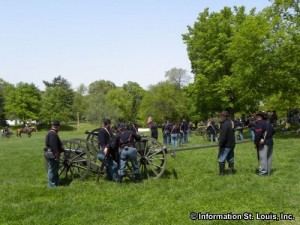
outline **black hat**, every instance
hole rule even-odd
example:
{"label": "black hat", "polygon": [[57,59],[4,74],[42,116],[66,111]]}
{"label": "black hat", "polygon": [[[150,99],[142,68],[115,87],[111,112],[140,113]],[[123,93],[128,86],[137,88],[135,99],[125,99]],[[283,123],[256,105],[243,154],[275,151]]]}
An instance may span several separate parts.
{"label": "black hat", "polygon": [[228,117],[229,115],[228,111],[222,111],[219,115],[219,116],[223,116]]}
{"label": "black hat", "polygon": [[103,125],[111,124],[111,120],[109,119],[104,119],[103,123],[105,124]]}
{"label": "black hat", "polygon": [[260,111],[256,113],[256,116],[258,116],[258,115],[262,117],[262,118],[266,118],[266,113]]}
{"label": "black hat", "polygon": [[60,121],[56,120],[55,119],[52,123],[53,126],[60,126]]}

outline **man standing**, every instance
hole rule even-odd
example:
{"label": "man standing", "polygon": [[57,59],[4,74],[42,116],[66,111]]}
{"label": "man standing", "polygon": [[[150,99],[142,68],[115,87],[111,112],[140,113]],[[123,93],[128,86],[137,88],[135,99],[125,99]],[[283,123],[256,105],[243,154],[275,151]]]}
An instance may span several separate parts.
{"label": "man standing", "polygon": [[136,140],[137,141],[141,140],[141,136],[136,133],[132,131],[127,129],[127,127],[125,123],[120,123],[119,128],[120,126],[120,132],[117,134],[115,142],[116,147],[119,147],[121,151],[120,152],[120,160],[119,177],[118,182],[122,184],[123,177],[126,176],[125,167],[126,169],[126,163],[128,159],[131,162],[133,170],[135,181],[137,182],[141,181],[141,179],[138,166],[137,157],[137,150],[134,145],[134,141]]}
{"label": "man standing", "polygon": [[52,154],[45,154],[45,157],[47,161],[48,171],[48,186],[50,187],[54,187],[59,185],[59,174],[58,176],[59,166],[60,154],[63,150],[61,141],[58,135],[58,132],[60,128],[60,122],[56,120],[52,122],[52,124],[51,128],[47,134],[45,139],[45,143],[46,147],[45,151],[50,151],[48,152]]}
{"label": "man standing", "polygon": [[150,129],[151,133],[151,137],[155,139],[158,139],[158,130],[157,126],[155,122],[153,122],[152,117],[148,117],[147,124]]}
{"label": "man standing", "polygon": [[272,136],[276,133],[273,127],[270,123],[270,122],[266,120],[266,115],[262,112],[257,112],[256,116],[255,137],[254,144],[257,150],[257,154],[259,162],[259,175],[270,175],[271,173],[272,160],[273,144],[273,140]]}
{"label": "man standing", "polygon": [[226,111],[222,111],[224,112],[220,113],[221,125],[220,129],[219,146],[218,160],[219,164],[219,175],[223,175],[225,171],[225,165],[226,161],[228,162],[229,166],[228,174],[232,174],[234,169],[234,155],[235,141],[234,128],[234,124],[229,117],[229,113]]}
{"label": "man standing", "polygon": [[118,172],[117,174],[118,169],[118,165],[116,161],[118,160],[118,155],[117,153],[111,145],[113,135],[110,128],[111,123],[110,119],[105,119],[103,123],[103,127],[99,130],[98,134],[99,146],[99,151],[97,156],[100,161],[105,163],[105,164],[107,175],[106,179],[108,180],[117,181],[118,177]]}

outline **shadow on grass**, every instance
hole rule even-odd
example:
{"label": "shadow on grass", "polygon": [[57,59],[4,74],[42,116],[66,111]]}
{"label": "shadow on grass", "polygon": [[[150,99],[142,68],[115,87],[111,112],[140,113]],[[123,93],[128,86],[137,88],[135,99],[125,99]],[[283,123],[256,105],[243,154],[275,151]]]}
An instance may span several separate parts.
{"label": "shadow on grass", "polygon": [[60,186],[68,186],[72,183],[73,179],[67,178],[62,178],[61,180],[60,178],[59,184],[60,182]]}

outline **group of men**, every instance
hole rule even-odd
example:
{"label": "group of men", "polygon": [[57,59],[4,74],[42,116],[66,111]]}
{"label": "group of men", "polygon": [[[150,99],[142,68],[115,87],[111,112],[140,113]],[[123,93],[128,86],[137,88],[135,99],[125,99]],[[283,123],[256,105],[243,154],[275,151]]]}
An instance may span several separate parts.
{"label": "group of men", "polygon": [[104,122],[103,127],[101,127],[98,133],[99,146],[98,159],[105,163],[106,173],[106,179],[120,183],[122,183],[123,179],[126,175],[126,164],[127,160],[131,162],[133,170],[135,182],[141,181],[141,178],[138,166],[137,157],[137,150],[134,145],[134,142],[141,140],[141,136],[134,131],[135,130],[128,129],[126,123],[120,123],[117,127],[117,133],[115,136],[110,128],[111,124],[111,119],[105,119]]}
{"label": "group of men", "polygon": [[[120,123],[117,127],[117,134],[114,135],[111,128],[110,129],[111,123],[110,119],[105,119],[102,126],[99,130],[98,134],[99,146],[98,159],[104,163],[106,170],[106,179],[120,183],[122,183],[123,179],[126,175],[126,165],[127,161],[130,161],[132,165],[135,181],[137,182],[141,181],[140,173],[137,160],[137,150],[134,145],[134,142],[141,140],[141,136],[137,134],[136,129],[128,129],[126,123]],[[266,115],[262,112],[258,112],[256,115],[254,142],[255,147],[257,150],[257,155],[259,163],[259,175],[271,175],[273,144],[273,137],[275,131],[272,125],[267,119]],[[219,175],[225,175],[225,164],[228,163],[228,174],[232,174],[234,171],[234,155],[235,141],[234,124],[226,110],[219,114],[221,120],[219,140],[218,141],[219,150],[218,155],[219,171]],[[47,134],[45,139],[45,157],[47,161],[48,169],[48,187],[54,187],[59,185],[59,179],[58,175],[60,154],[63,150],[62,143],[58,135],[58,132],[60,128],[60,121],[53,121],[51,128]],[[171,135],[176,126],[171,127],[171,123],[167,121],[162,130]],[[50,158],[46,153],[53,153]],[[184,124],[185,120],[181,123]]]}
{"label": "group of men", "polygon": [[[134,180],[137,182],[141,181],[141,178],[138,166],[137,157],[137,150],[134,146],[134,142],[141,140],[141,136],[136,133],[136,129],[128,129],[126,123],[120,123],[117,127],[117,134],[114,135],[111,128],[111,123],[110,119],[105,119],[102,126],[99,130],[98,134],[99,146],[98,159],[104,163],[106,170],[106,179],[120,183],[126,175],[126,164],[127,160],[131,162],[134,175]],[[60,155],[63,150],[62,143],[58,135],[60,128],[60,121],[54,120],[51,125],[51,129],[47,133],[45,139],[45,158],[47,162],[48,184],[49,187],[54,187],[59,186],[59,167]]]}
{"label": "group of men", "polygon": [[[259,163],[259,170],[258,174],[262,176],[271,174],[272,163],[273,143],[273,135],[276,133],[272,125],[267,119],[266,113],[259,112],[255,114],[256,120],[254,128],[254,145],[257,151],[257,155]],[[234,153],[235,143],[234,124],[230,117],[229,113],[226,111],[220,113],[221,124],[220,128],[218,162],[219,164],[219,175],[225,175],[225,165],[228,161],[228,174],[232,174],[234,170]]]}
{"label": "group of men", "polygon": [[188,143],[188,137],[189,133],[191,130],[191,123],[189,123],[186,119],[182,119],[179,123],[172,123],[171,121],[167,120],[162,126],[163,141],[164,145],[172,145],[173,147],[177,147],[178,145],[179,144]]}

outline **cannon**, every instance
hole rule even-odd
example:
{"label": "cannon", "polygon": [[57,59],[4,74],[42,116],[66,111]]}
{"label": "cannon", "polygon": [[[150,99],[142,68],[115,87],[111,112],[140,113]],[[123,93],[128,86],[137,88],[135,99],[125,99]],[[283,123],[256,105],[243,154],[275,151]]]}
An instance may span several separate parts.
{"label": "cannon", "polygon": [[[90,131],[86,131],[87,136],[86,139],[82,139],[78,138],[62,141],[65,150],[61,153],[59,175],[60,179],[66,179],[66,180],[78,178],[82,180],[86,178],[90,174],[97,174],[97,182],[101,176],[105,174],[104,163],[100,162],[97,157],[98,151],[98,132],[100,128]],[[168,149],[153,138],[145,136],[142,136],[142,140],[134,142],[137,149],[139,169],[143,179],[153,178],[156,179],[162,176],[166,170],[167,156],[168,152],[174,159],[176,152],[191,150],[200,150],[210,148],[215,148],[219,145],[215,144],[180,147],[173,149]],[[133,180],[133,175],[131,165],[127,162],[127,176]],[[252,140],[245,140],[237,142],[237,144],[248,142]]]}
{"label": "cannon", "polygon": [[[98,151],[98,132],[100,128],[90,131],[86,131],[87,137],[84,139],[77,138],[62,141],[64,150],[61,154],[60,161],[59,176],[62,180],[66,179],[67,180],[78,178],[82,180],[86,178],[90,174],[96,174],[98,182],[101,175],[105,174],[104,163],[100,162],[97,157]],[[151,177],[158,178],[163,174],[166,168],[166,160],[167,162],[166,154],[168,150],[155,139],[143,135],[141,140],[135,142],[135,147],[137,148],[139,169],[143,180]],[[133,177],[131,165],[127,162],[127,175],[130,179]]]}

